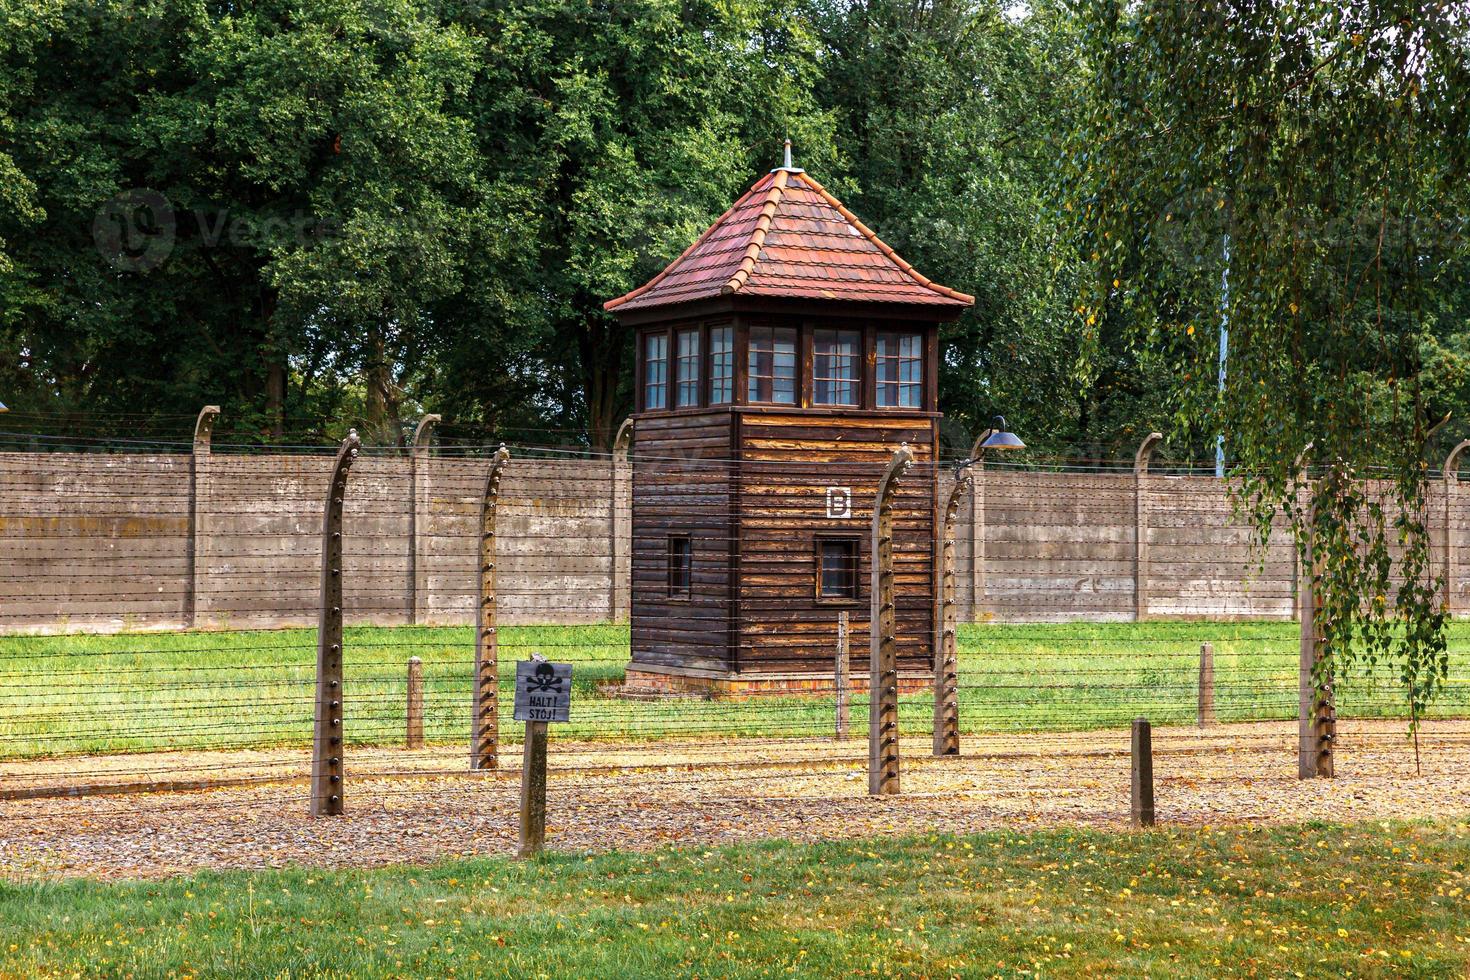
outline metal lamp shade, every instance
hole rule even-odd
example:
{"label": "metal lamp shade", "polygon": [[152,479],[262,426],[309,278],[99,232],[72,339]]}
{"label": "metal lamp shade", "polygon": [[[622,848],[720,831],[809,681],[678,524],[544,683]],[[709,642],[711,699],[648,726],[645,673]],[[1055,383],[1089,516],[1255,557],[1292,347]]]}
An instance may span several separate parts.
{"label": "metal lamp shade", "polygon": [[1025,449],[1025,444],[1021,439],[1007,429],[1004,417],[998,416],[993,420],[991,431],[978,448],[988,450],[992,449],[1000,450]]}

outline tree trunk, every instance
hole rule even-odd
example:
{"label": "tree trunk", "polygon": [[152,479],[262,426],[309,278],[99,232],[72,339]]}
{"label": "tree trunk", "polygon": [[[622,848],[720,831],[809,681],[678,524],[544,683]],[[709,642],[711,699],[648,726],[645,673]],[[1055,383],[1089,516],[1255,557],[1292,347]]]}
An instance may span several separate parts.
{"label": "tree trunk", "polygon": [[288,370],[287,366],[288,350],[274,326],[273,319],[276,307],[276,295],[273,290],[263,289],[259,295],[260,314],[266,340],[264,355],[266,360],[265,371],[265,408],[271,436],[278,440],[284,438],[285,432],[284,422],[287,393]]}
{"label": "tree trunk", "polygon": [[587,407],[587,436],[592,449],[602,452],[610,451],[616,431],[622,420],[621,385],[628,331],[619,324],[596,318],[587,322],[581,336],[584,393]]}
{"label": "tree trunk", "polygon": [[276,439],[284,439],[285,431],[284,420],[287,383],[287,369],[280,352],[273,350],[271,354],[271,362],[267,365],[266,382],[266,409],[270,424],[272,437]]}
{"label": "tree trunk", "polygon": [[392,367],[386,350],[385,327],[380,320],[369,329],[367,340],[368,348],[365,368],[366,404],[366,421],[368,431],[380,441],[397,444],[401,433],[401,424],[399,418],[399,401],[392,374]]}

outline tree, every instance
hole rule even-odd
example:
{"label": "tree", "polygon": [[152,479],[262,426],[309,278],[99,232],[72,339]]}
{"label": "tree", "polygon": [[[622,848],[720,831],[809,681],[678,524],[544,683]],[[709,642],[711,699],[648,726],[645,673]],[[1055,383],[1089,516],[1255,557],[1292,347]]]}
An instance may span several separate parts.
{"label": "tree", "polygon": [[225,403],[224,423],[281,438],[288,428],[311,427],[347,406],[345,379],[365,378],[364,422],[391,433],[406,381],[420,367],[425,310],[462,288],[467,249],[486,217],[465,100],[478,68],[478,46],[462,30],[439,22],[436,8],[418,0],[333,0],[217,6],[185,2],[15,3],[5,6],[4,94],[11,160],[31,183],[9,188],[35,204],[0,222],[0,236],[10,242],[0,290],[7,300],[0,327],[9,364],[0,366],[18,409],[115,413],[119,429],[147,409],[187,418],[206,400]]}
{"label": "tree", "polygon": [[1076,356],[1079,323],[1070,306],[1078,262],[1067,254],[1053,191],[1053,170],[1066,113],[1068,77],[1078,69],[1066,44],[1070,23],[1053,4],[968,3],[945,0],[924,4],[879,0],[850,4],[813,0],[810,13],[827,53],[819,93],[839,116],[838,148],[849,169],[834,185],[854,209],[924,274],[975,295],[976,305],[942,335],[941,400],[951,430],[949,451],[963,453],[994,414],[1005,414],[1030,445],[1044,451],[1114,434],[1095,411],[1087,411],[1098,389],[1078,382]]}
{"label": "tree", "polygon": [[[814,46],[802,26],[769,1],[651,0],[613,4],[587,0],[532,0],[492,7],[469,5],[454,14],[488,45],[473,112],[496,225],[506,239],[494,247],[497,290],[478,290],[469,299],[484,315],[464,312],[444,343],[451,356],[440,378],[452,391],[515,415],[515,406],[491,391],[509,380],[541,418],[562,429],[581,429],[594,446],[606,448],[631,404],[631,337],[601,304],[644,282],[680,253],[761,171],[777,163],[783,137],[790,135],[815,166],[831,160],[830,120],[817,109],[811,90],[816,68]],[[475,340],[482,322],[509,317],[501,329],[526,338],[500,353]]]}
{"label": "tree", "polygon": [[[1463,3],[1311,2],[1260,4],[1207,0],[1194,4],[1078,4],[1079,54],[1089,67],[1063,175],[1079,239],[1092,268],[1081,306],[1094,352],[1101,327],[1118,310],[1171,371],[1177,426],[1188,439],[1223,431],[1242,499],[1265,537],[1273,514],[1283,510],[1320,560],[1322,672],[1387,657],[1400,668],[1412,717],[1417,719],[1446,675],[1440,584],[1429,563],[1424,445],[1444,406],[1436,403],[1447,372],[1430,370],[1447,326],[1463,332],[1467,298],[1456,276],[1464,270],[1470,72]],[[1223,312],[1230,324],[1228,375],[1222,395],[1215,395],[1216,326]],[[1308,445],[1316,479],[1304,484],[1297,460]]]}

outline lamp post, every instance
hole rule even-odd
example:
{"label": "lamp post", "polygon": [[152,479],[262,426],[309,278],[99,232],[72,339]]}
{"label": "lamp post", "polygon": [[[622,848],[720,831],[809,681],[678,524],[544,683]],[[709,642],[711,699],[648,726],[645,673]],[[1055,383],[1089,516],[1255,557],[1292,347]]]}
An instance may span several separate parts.
{"label": "lamp post", "polygon": [[977,619],[985,590],[984,579],[984,563],[985,489],[983,481],[983,461],[987,449],[1004,450],[1025,448],[1023,442],[1009,431],[1004,416],[995,416],[990,427],[974,441],[968,458],[957,466],[957,474],[970,471],[974,484],[971,499],[972,550],[971,577],[972,614]]}
{"label": "lamp post", "polygon": [[1006,428],[1005,418],[996,416],[989,430],[972,445],[971,457],[957,465],[954,484],[941,515],[938,596],[935,619],[933,751],[935,756],[959,755],[959,714],[958,693],[955,536],[954,528],[961,496],[967,491],[972,494],[972,581],[974,604],[977,609],[984,582],[978,571],[983,558],[983,487],[976,486],[974,465],[982,460],[986,449],[1005,450],[1025,448],[1023,442]]}

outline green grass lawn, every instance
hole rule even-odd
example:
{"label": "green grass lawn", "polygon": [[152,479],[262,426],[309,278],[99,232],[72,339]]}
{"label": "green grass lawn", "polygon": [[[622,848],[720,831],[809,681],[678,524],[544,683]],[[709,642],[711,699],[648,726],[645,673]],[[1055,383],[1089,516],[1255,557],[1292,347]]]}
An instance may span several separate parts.
{"label": "green grass lawn", "polygon": [[94,976],[381,977],[465,976],[572,977],[839,975],[892,976],[1383,976],[1464,977],[1470,953],[1470,826],[1463,823],[1246,828],[1109,833],[1074,830],[799,845],[780,841],[714,850],[670,850],[652,854],[554,855],[534,862],[482,859],[411,869],[210,873],[155,882],[0,883],[0,977]]}
{"label": "green grass lawn", "polygon": [[[309,741],[315,656],[314,630],[134,633],[106,636],[0,637],[0,759],[74,753],[303,745]],[[967,625],[960,628],[961,727],[968,732],[1119,727],[1142,713],[1160,725],[1194,718],[1199,644],[1214,644],[1218,715],[1223,721],[1295,717],[1298,628],[1292,623],[1143,623],[1044,625]],[[598,687],[622,679],[628,648],[627,626],[504,627],[501,631],[501,683],[507,704],[514,663],[536,651],[575,664],[573,717],[558,737],[622,740],[682,736],[811,736],[830,732],[833,718],[832,697],[764,698],[757,701],[634,701],[605,695]],[[468,627],[358,627],[345,631],[349,742],[390,743],[402,738],[407,659],[415,655],[424,662],[428,738],[451,743],[467,739],[474,635]],[[1337,687],[1343,716],[1402,716],[1402,701],[1386,669],[1342,679]],[[1441,713],[1470,714],[1470,679],[1463,667],[1470,649],[1470,623],[1451,626],[1453,680],[1436,709]],[[907,732],[927,731],[933,702],[925,693],[903,697],[900,721]],[[859,735],[866,724],[866,700],[855,698],[851,717]],[[518,739],[520,726],[507,723],[505,736]]]}

